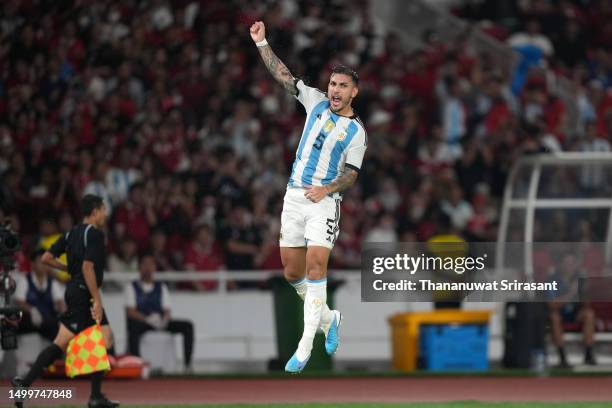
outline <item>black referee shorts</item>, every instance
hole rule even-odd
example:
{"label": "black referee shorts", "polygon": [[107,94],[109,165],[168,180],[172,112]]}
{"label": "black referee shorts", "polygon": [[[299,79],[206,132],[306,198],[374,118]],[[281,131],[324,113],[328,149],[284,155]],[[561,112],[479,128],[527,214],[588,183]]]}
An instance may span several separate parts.
{"label": "black referee shorts", "polygon": [[[67,309],[60,317],[60,322],[73,333],[77,333],[95,324],[95,320],[91,317],[91,308],[93,304],[93,300],[90,295],[89,291],[84,283],[73,282],[69,282],[66,287],[65,296],[64,296]],[[103,315],[101,325],[109,325],[105,311],[103,309]]]}

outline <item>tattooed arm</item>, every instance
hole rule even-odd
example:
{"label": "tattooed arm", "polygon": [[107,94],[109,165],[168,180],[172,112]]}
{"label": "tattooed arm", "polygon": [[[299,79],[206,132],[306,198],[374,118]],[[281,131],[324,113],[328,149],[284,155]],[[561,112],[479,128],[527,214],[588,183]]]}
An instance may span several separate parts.
{"label": "tattooed arm", "polygon": [[[288,68],[285,65],[275,54],[269,45],[258,45],[258,50],[268,70],[276,80],[278,82],[290,93],[295,96],[298,92],[295,84],[295,80]],[[250,33],[252,38],[255,43],[263,42],[265,39],[265,26],[263,22],[259,21],[253,24],[250,29]]]}
{"label": "tattooed arm", "polygon": [[275,54],[269,45],[257,47],[268,70],[273,76],[287,91],[293,95],[297,95],[297,90],[294,78],[289,70]]}
{"label": "tattooed arm", "polygon": [[346,190],[352,186],[355,182],[358,175],[357,171],[346,166],[339,176],[331,183],[325,186],[329,193],[342,192]]}
{"label": "tattooed arm", "polygon": [[345,191],[353,185],[357,178],[358,172],[352,168],[346,166],[339,176],[330,184],[323,186],[310,186],[306,187],[306,191],[304,194],[306,198],[316,203],[323,199],[327,195],[332,193]]}

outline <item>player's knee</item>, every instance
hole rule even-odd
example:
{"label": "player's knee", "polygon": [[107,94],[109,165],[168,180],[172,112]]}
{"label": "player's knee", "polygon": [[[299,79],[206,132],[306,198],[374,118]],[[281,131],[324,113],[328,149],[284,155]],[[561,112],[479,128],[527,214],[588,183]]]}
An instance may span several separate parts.
{"label": "player's knee", "polygon": [[304,259],[302,254],[296,255],[293,251],[285,250],[281,249],[281,257],[283,268],[284,277],[289,281],[296,281],[301,279],[304,277],[305,269]]}
{"label": "player's knee", "polygon": [[57,335],[53,342],[56,345],[64,352],[66,351],[69,343],[72,338],[72,336],[62,335]]}
{"label": "player's knee", "polygon": [[317,280],[325,278],[326,274],[326,268],[324,263],[322,262],[310,262],[307,266],[307,275],[310,280]]}
{"label": "player's knee", "polygon": [[309,279],[314,280],[321,279],[325,277],[327,273],[327,260],[322,257],[317,256],[313,256],[307,259],[306,266],[306,272]]}
{"label": "player's knee", "polygon": [[284,269],[284,276],[287,281],[296,281],[302,279],[304,276],[304,271],[299,271],[296,269],[292,267],[285,266]]}
{"label": "player's knee", "polygon": [[53,342],[55,344],[61,349],[65,352],[70,341],[74,337],[74,333],[70,331],[62,324],[60,324],[60,327]]}
{"label": "player's knee", "polygon": [[301,268],[299,267],[297,262],[283,262],[283,267],[284,277],[289,281],[296,281],[302,279],[304,276],[304,265],[301,265]]}
{"label": "player's knee", "polygon": [[63,351],[61,352],[66,352],[67,346],[68,346],[68,342],[67,341],[65,342],[61,340],[55,339],[53,343]]}

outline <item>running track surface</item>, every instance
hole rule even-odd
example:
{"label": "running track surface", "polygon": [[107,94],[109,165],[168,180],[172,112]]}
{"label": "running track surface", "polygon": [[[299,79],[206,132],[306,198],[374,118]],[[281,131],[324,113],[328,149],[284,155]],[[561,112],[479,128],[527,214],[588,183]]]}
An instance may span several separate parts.
{"label": "running track surface", "polygon": [[[323,379],[299,378],[277,379],[154,379],[138,381],[108,381],[103,384],[103,391],[110,398],[118,400],[123,404],[153,404],[262,403],[352,402],[442,402],[462,400],[496,401],[612,401],[612,377],[496,378],[359,378]],[[64,403],[72,405],[86,403],[89,393],[89,382],[80,381],[38,382],[35,386],[76,387],[76,398]],[[0,386],[7,386],[5,381]]]}

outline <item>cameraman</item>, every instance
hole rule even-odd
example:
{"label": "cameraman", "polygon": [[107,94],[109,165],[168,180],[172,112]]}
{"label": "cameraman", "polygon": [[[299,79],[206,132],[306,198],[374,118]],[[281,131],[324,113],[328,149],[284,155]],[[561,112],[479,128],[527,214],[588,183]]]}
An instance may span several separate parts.
{"label": "cameraman", "polygon": [[43,249],[37,249],[31,254],[32,271],[18,281],[15,293],[15,303],[24,313],[23,319],[20,323],[18,333],[23,334],[35,332],[52,342],[58,331],[58,316],[65,311],[66,307],[63,299],[64,291],[63,286],[51,277],[51,268],[42,261]]}

